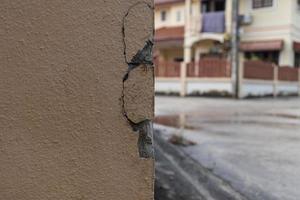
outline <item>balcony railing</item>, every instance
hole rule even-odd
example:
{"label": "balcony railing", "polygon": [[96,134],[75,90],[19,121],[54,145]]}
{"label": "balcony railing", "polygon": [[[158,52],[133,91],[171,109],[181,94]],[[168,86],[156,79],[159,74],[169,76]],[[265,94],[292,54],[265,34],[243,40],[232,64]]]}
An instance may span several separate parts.
{"label": "balcony railing", "polygon": [[225,17],[225,12],[223,11],[219,11],[221,12],[214,12],[204,13],[199,15],[195,15],[191,16],[190,26],[190,32],[192,35],[196,35],[200,33],[224,33],[225,31],[226,20]]}
{"label": "balcony railing", "polygon": [[225,12],[223,11],[219,12],[215,12],[203,13],[202,16],[202,30],[200,31],[207,33],[224,33],[225,31]]}

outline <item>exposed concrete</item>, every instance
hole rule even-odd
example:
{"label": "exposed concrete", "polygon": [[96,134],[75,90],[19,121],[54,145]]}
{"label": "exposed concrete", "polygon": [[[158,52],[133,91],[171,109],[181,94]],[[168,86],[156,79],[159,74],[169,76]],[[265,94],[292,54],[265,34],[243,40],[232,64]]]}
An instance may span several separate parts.
{"label": "exposed concrete", "polygon": [[[123,22],[123,30],[125,49],[125,57],[128,64],[132,60],[139,50],[143,49],[145,42],[149,40],[153,40],[154,29],[154,25],[153,20],[154,20],[153,9],[154,9],[152,4],[150,4],[150,1],[140,1],[135,4],[131,6],[126,15]],[[149,20],[144,20],[140,18],[141,12],[144,18]]]}
{"label": "exposed concrete", "polygon": [[[153,20],[152,11],[153,4],[152,0],[139,0],[115,1],[99,0],[95,1],[43,0],[3,0],[0,6],[0,155],[0,199],[16,199],[29,200],[58,199],[65,200],[70,199],[140,200],[153,199],[153,159],[140,159],[141,151],[149,152],[151,148],[151,121],[153,114],[153,68],[149,66],[145,72],[141,66],[129,71],[127,57],[129,61],[142,50],[148,40],[152,41]],[[147,134],[139,138],[124,115],[124,96],[128,107],[128,116],[138,122],[140,135]],[[130,72],[128,80],[124,83],[124,75]],[[143,102],[140,97],[149,99]]]}
{"label": "exposed concrete", "polygon": [[124,81],[124,90],[123,99],[124,115],[128,121],[131,125],[134,131],[137,131],[139,135],[139,140],[138,144],[139,148],[139,153],[142,158],[146,158],[153,157],[152,137],[152,125],[151,121],[153,118],[153,112],[154,102],[153,98],[154,90],[153,84],[154,86],[154,72],[153,67],[142,65],[130,71],[131,72],[125,76],[127,77]]}
{"label": "exposed concrete", "polygon": [[148,119],[153,119],[153,108],[154,102],[152,96],[154,92],[154,88],[153,86],[154,82],[153,75],[153,67],[142,66],[135,69],[131,71],[130,75],[124,85],[125,94],[124,99],[124,107],[128,117],[135,123],[139,123]]}
{"label": "exposed concrete", "polygon": [[[123,92],[122,96],[123,112],[124,116],[132,127],[139,135],[138,145],[139,149],[139,154],[141,158],[148,158],[153,157],[152,136],[153,138],[152,130],[153,132],[151,120],[153,119],[154,111],[154,101],[153,97],[154,91],[154,72],[152,59],[153,37],[154,29],[153,22],[153,5],[143,2],[139,2],[130,7],[123,20],[123,26],[122,31],[123,35],[124,61],[128,64],[128,69],[123,78]],[[141,11],[146,19],[152,19],[148,21],[144,20],[136,20]]]}

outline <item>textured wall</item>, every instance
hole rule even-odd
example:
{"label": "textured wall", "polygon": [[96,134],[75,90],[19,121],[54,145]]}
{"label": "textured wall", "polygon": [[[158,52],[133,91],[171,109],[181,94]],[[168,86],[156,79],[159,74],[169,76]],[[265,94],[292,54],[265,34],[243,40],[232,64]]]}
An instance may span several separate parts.
{"label": "textured wall", "polygon": [[90,200],[94,199],[117,200],[151,200],[153,191],[153,167],[151,143],[151,120],[153,116],[153,68],[151,62],[151,52],[153,32],[152,0],[50,0],[1,0],[0,9],[0,178],[0,199],[7,200]]}

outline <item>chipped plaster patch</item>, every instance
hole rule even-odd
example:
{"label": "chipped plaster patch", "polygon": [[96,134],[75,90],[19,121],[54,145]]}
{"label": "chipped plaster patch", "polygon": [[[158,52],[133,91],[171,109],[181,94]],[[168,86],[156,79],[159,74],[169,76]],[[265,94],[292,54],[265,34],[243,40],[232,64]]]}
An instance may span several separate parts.
{"label": "chipped plaster patch", "polygon": [[137,124],[146,120],[153,120],[153,107],[154,101],[152,97],[154,92],[153,83],[154,85],[153,72],[153,68],[146,65],[142,65],[130,71],[130,75],[124,83],[124,111],[126,112],[127,116],[133,123]]}
{"label": "chipped plaster patch", "polygon": [[[140,2],[130,7],[123,20],[123,28],[122,28],[124,48],[124,58],[125,62],[128,66],[128,70],[123,78],[122,107],[124,116],[132,127],[134,131],[137,131],[139,135],[138,144],[139,154],[141,158],[148,158],[153,157],[153,152],[152,139],[153,131],[152,126],[154,98],[153,96],[154,92],[154,70],[152,61],[153,35],[153,7],[146,3]],[[140,13],[144,13],[142,16],[146,19],[136,20],[141,17]]]}
{"label": "chipped plaster patch", "polygon": [[[149,40],[153,40],[154,29],[153,18],[153,8],[152,6],[148,4],[143,2],[139,2],[131,7],[126,14],[126,15],[123,22],[123,31],[125,51],[125,57],[126,63],[129,63],[137,53],[140,50],[144,47],[145,43]],[[144,19],[140,19],[142,15]],[[141,20],[136,20],[139,19]]]}

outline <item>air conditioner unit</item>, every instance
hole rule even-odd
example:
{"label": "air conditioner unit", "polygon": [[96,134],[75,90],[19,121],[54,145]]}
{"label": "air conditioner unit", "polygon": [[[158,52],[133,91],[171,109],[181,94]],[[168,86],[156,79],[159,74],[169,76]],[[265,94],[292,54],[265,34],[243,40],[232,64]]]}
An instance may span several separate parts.
{"label": "air conditioner unit", "polygon": [[248,25],[252,24],[253,20],[253,16],[249,14],[245,14],[247,15],[242,15],[241,18],[241,22],[240,20],[241,25]]}

